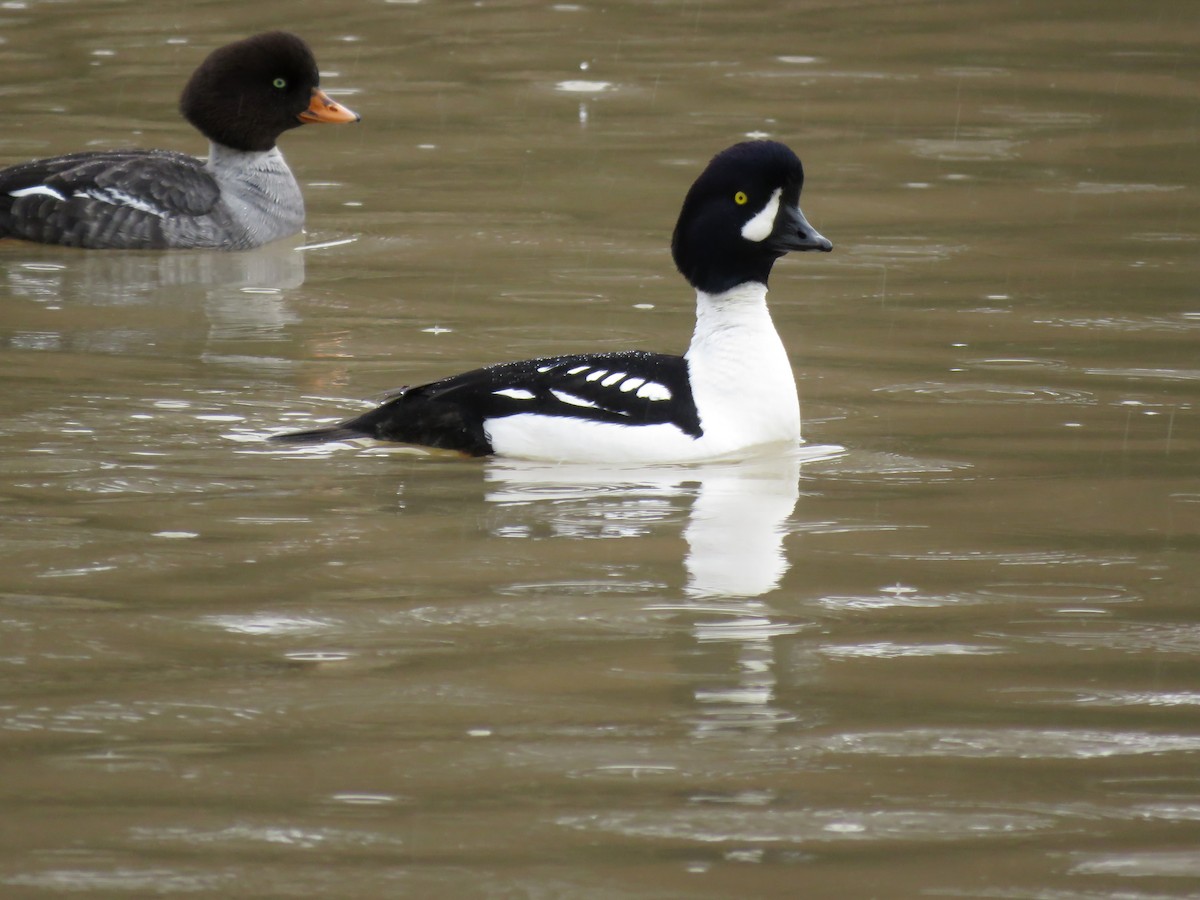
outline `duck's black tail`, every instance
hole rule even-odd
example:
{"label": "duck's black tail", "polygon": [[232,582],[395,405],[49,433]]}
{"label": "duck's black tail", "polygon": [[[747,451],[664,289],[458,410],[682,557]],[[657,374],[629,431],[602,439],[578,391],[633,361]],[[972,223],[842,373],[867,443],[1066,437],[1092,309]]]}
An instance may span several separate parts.
{"label": "duck's black tail", "polygon": [[477,410],[456,402],[430,398],[426,386],[404,390],[382,405],[357,417],[323,428],[272,436],[269,441],[309,445],[338,441],[347,441],[367,438],[458,451],[473,456],[489,455],[494,452],[486,435],[482,417]]}
{"label": "duck's black tail", "polygon": [[356,428],[349,427],[345,423],[334,426],[306,431],[278,434],[267,437],[268,441],[276,443],[306,444],[317,444],[338,441],[346,441],[372,437],[368,433]]}

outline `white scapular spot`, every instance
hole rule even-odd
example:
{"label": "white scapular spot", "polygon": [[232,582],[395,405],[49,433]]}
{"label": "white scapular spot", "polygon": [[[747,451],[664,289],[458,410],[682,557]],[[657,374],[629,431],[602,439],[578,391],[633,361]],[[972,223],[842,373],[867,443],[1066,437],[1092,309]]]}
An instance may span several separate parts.
{"label": "white scapular spot", "polygon": [[552,363],[547,365],[540,366],[535,370],[539,373],[544,374],[551,371],[556,367]]}
{"label": "white scapular spot", "polygon": [[562,402],[571,405],[587,408],[597,408],[597,404],[588,400],[573,395],[562,391],[551,389],[553,396]]}
{"label": "white scapular spot", "polygon": [[670,390],[663,385],[655,382],[647,382],[638,388],[636,396],[643,399],[647,399],[653,401],[661,401],[670,400],[672,396]]}
{"label": "white scapular spot", "polygon": [[609,375],[600,382],[603,387],[610,387],[612,386],[626,377],[626,373],[622,372],[618,372]]}
{"label": "white scapular spot", "polygon": [[638,377],[631,377],[622,382],[618,389],[623,392],[628,392],[637,389],[645,383],[645,379]]}
{"label": "white scapular spot", "polygon": [[126,192],[112,188],[104,189],[91,189],[84,191],[76,191],[74,197],[97,200],[112,205],[128,207],[161,218],[166,216],[167,212],[145,201]]}
{"label": "white scapular spot", "polygon": [[46,196],[64,202],[68,199],[58,191],[46,185],[37,185],[8,192],[10,197],[19,198],[30,196]]}
{"label": "white scapular spot", "polygon": [[591,367],[588,365],[578,365],[568,370],[567,374],[571,376],[577,375],[588,371]]}
{"label": "white scapular spot", "polygon": [[776,188],[763,208],[752,218],[743,225],[741,232],[742,237],[750,241],[761,242],[769,237],[774,228],[774,224],[778,214],[781,198],[782,188]]}
{"label": "white scapular spot", "polygon": [[593,382],[608,374],[608,370],[600,369],[594,371],[587,375],[585,380],[589,382]]}
{"label": "white scapular spot", "polygon": [[503,396],[519,400],[531,400],[535,398],[535,394],[531,391],[525,389],[513,388],[505,388],[492,392],[498,396]]}

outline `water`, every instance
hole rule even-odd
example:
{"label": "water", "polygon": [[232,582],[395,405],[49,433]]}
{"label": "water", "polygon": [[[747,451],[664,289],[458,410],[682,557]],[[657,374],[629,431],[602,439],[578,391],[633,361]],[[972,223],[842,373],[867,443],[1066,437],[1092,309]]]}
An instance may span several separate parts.
{"label": "water", "polygon": [[[1200,881],[1199,355],[1195,14],[1186,3],[896,3],[872,5],[381,3],[312,8],[272,2],[188,11],[101,3],[6,5],[0,15],[5,162],[92,146],[149,145],[203,151],[172,111],[179,86],[207,48],[266,27],[291,26],[315,44],[326,87],[365,116],[354,129],[303,128],[282,142],[309,200],[307,236],[250,254],[110,254],[0,246],[3,574],[0,579],[0,881],[4,896],[991,897],[1194,897]],[[615,469],[475,461],[399,448],[292,451],[262,444],[261,436],[361,409],[387,389],[522,355],[616,348],[683,349],[691,329],[691,299],[665,249],[683,191],[711,154],[750,133],[787,140],[806,161],[805,213],[837,249],[782,261],[772,277],[772,309],[796,365],[811,453],[752,466]]]}

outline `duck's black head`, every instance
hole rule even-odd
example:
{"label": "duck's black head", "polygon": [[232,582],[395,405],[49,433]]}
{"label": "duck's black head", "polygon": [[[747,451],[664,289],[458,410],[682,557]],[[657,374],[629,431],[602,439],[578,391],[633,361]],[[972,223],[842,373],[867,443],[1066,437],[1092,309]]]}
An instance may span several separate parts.
{"label": "duck's black head", "polygon": [[181,96],[180,109],[185,118],[211,140],[234,149],[249,151],[269,151],[283,132],[307,122],[352,122],[360,119],[356,114],[329,99],[319,88],[319,74],[315,59],[307,44],[300,38],[287,32],[273,31],[259,34],[217,49],[208,56],[193,74]]}
{"label": "duck's black head", "polygon": [[672,239],[672,253],[678,269],[696,289],[716,294],[750,281],[766,284],[774,261],[789,251],[832,250],[832,244],[809,225],[799,208],[798,201],[804,178],[801,161],[786,145],[771,141],[748,141],[732,146],[715,156],[687,193]]}

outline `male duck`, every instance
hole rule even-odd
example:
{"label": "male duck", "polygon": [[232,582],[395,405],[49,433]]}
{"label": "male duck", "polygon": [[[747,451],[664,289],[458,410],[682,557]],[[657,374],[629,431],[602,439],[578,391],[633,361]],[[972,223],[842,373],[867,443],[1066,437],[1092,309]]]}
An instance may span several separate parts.
{"label": "male duck", "polygon": [[737,457],[768,447],[791,447],[801,441],[799,405],[791,365],[766,305],[767,281],[774,262],[789,251],[832,251],[832,244],[808,223],[797,204],[803,183],[802,163],[785,144],[767,141],[749,141],[731,147],[714,157],[686,195],[671,243],[675,263],[697,294],[697,321],[688,351],[682,356],[635,351],[576,354],[495,365],[403,390],[378,408],[333,427],[276,436],[275,440],[309,443],[366,438],[452,449],[478,456],[493,454],[538,460],[631,463],[671,463]]}

